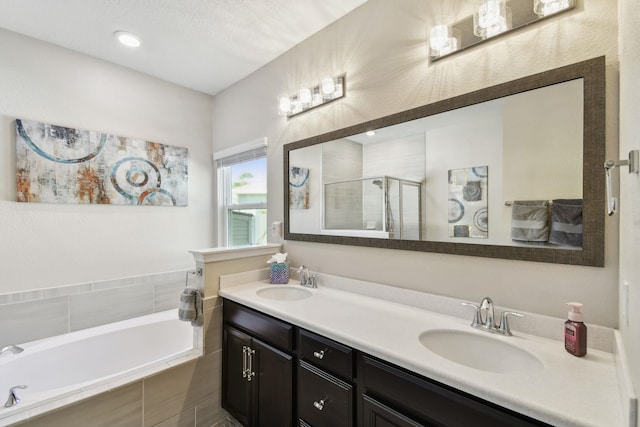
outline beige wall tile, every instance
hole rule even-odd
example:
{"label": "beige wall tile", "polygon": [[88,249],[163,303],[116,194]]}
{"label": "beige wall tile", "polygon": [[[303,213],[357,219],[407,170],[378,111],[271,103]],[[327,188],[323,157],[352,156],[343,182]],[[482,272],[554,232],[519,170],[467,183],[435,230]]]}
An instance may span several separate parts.
{"label": "beige wall tile", "polygon": [[132,427],[142,426],[142,382],[138,382],[99,395],[68,407],[63,408],[50,414],[35,418],[19,424],[20,427],[74,427],[78,426],[105,427],[123,426]]}
{"label": "beige wall tile", "polygon": [[222,352],[218,351],[205,356],[187,364],[181,365],[144,380],[144,426],[153,426],[170,418],[182,412],[187,408],[195,407],[199,403],[212,398],[218,393],[221,386],[221,368]]}
{"label": "beige wall tile", "polygon": [[154,427],[194,427],[196,419],[196,408],[191,408],[187,410],[160,423],[155,425]]}
{"label": "beige wall tile", "polygon": [[221,304],[213,309],[205,312],[205,354],[209,354],[222,349],[222,327],[223,319],[222,321],[223,310]]}

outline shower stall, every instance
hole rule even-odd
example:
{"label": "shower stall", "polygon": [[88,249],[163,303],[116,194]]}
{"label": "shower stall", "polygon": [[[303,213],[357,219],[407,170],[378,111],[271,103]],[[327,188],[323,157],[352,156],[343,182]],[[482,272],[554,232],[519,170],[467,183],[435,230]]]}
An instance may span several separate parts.
{"label": "shower stall", "polygon": [[421,188],[421,182],[387,176],[371,177],[324,183],[323,200],[324,211],[322,234],[339,235],[359,237],[369,237],[410,240],[420,240],[422,227]]}

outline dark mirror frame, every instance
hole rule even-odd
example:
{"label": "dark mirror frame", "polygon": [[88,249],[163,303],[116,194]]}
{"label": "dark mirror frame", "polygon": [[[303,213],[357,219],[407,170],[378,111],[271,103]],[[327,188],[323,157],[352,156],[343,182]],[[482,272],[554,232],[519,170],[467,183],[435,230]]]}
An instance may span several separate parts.
{"label": "dark mirror frame", "polygon": [[[604,177],[605,145],[605,57],[599,57],[483,89],[337,130],[284,145],[283,149],[284,161],[284,204],[285,240],[348,245],[472,256],[564,264],[604,267],[605,182]],[[289,227],[289,151],[326,142],[428,116],[576,79],[583,79],[584,96],[583,101],[583,246],[581,250],[474,244],[448,242],[401,240],[354,237],[331,236],[316,234],[291,233]]]}

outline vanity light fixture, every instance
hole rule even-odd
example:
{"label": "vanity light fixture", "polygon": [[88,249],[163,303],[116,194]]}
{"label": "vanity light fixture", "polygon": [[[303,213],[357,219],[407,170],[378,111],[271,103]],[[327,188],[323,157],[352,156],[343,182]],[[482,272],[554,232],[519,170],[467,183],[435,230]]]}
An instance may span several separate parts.
{"label": "vanity light fixture", "polygon": [[575,0],[534,0],[534,11],[538,16],[543,17],[551,15],[570,8],[575,6]]}
{"label": "vanity light fixture", "polygon": [[120,30],[114,32],[114,35],[119,42],[124,45],[131,48],[135,48],[139,47],[142,43],[142,39],[137,35],[133,33],[125,31]]}
{"label": "vanity light fixture", "polygon": [[435,25],[431,27],[428,33],[427,48],[429,52],[430,61],[433,62],[510,32],[563,13],[576,7],[576,0],[473,0],[478,2],[474,13],[450,24],[440,17],[434,17]]}
{"label": "vanity light fixture", "polygon": [[345,80],[347,74],[342,74],[334,77],[325,77],[317,84],[311,87],[304,87],[299,89],[296,95],[291,96],[287,95],[281,95],[278,100],[278,113],[283,116],[290,117],[328,103],[345,96],[346,90]]}

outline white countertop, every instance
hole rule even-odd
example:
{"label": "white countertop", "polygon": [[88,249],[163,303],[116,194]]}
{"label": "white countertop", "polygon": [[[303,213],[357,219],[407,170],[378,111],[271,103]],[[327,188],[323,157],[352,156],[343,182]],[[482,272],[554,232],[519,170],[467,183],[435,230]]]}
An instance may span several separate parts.
{"label": "white countertop", "polygon": [[[421,344],[418,338],[422,332],[432,329],[452,329],[485,335],[489,333],[469,327],[471,314],[467,320],[360,294],[323,286],[309,290],[313,295],[306,299],[287,301],[266,299],[257,295],[257,291],[267,287],[299,286],[295,280],[286,285],[272,285],[265,281],[254,282],[220,289],[221,296],[335,340],[351,347],[504,407],[556,426],[580,426],[607,427],[628,426],[628,415],[624,414],[616,372],[614,354],[589,348],[586,356],[579,359],[565,352],[562,342],[514,331],[514,336],[508,337],[490,333],[491,338],[506,341],[532,353],[543,363],[544,368],[533,373],[503,374],[486,372],[452,362],[431,352]],[[496,354],[496,364],[501,362]]]}

